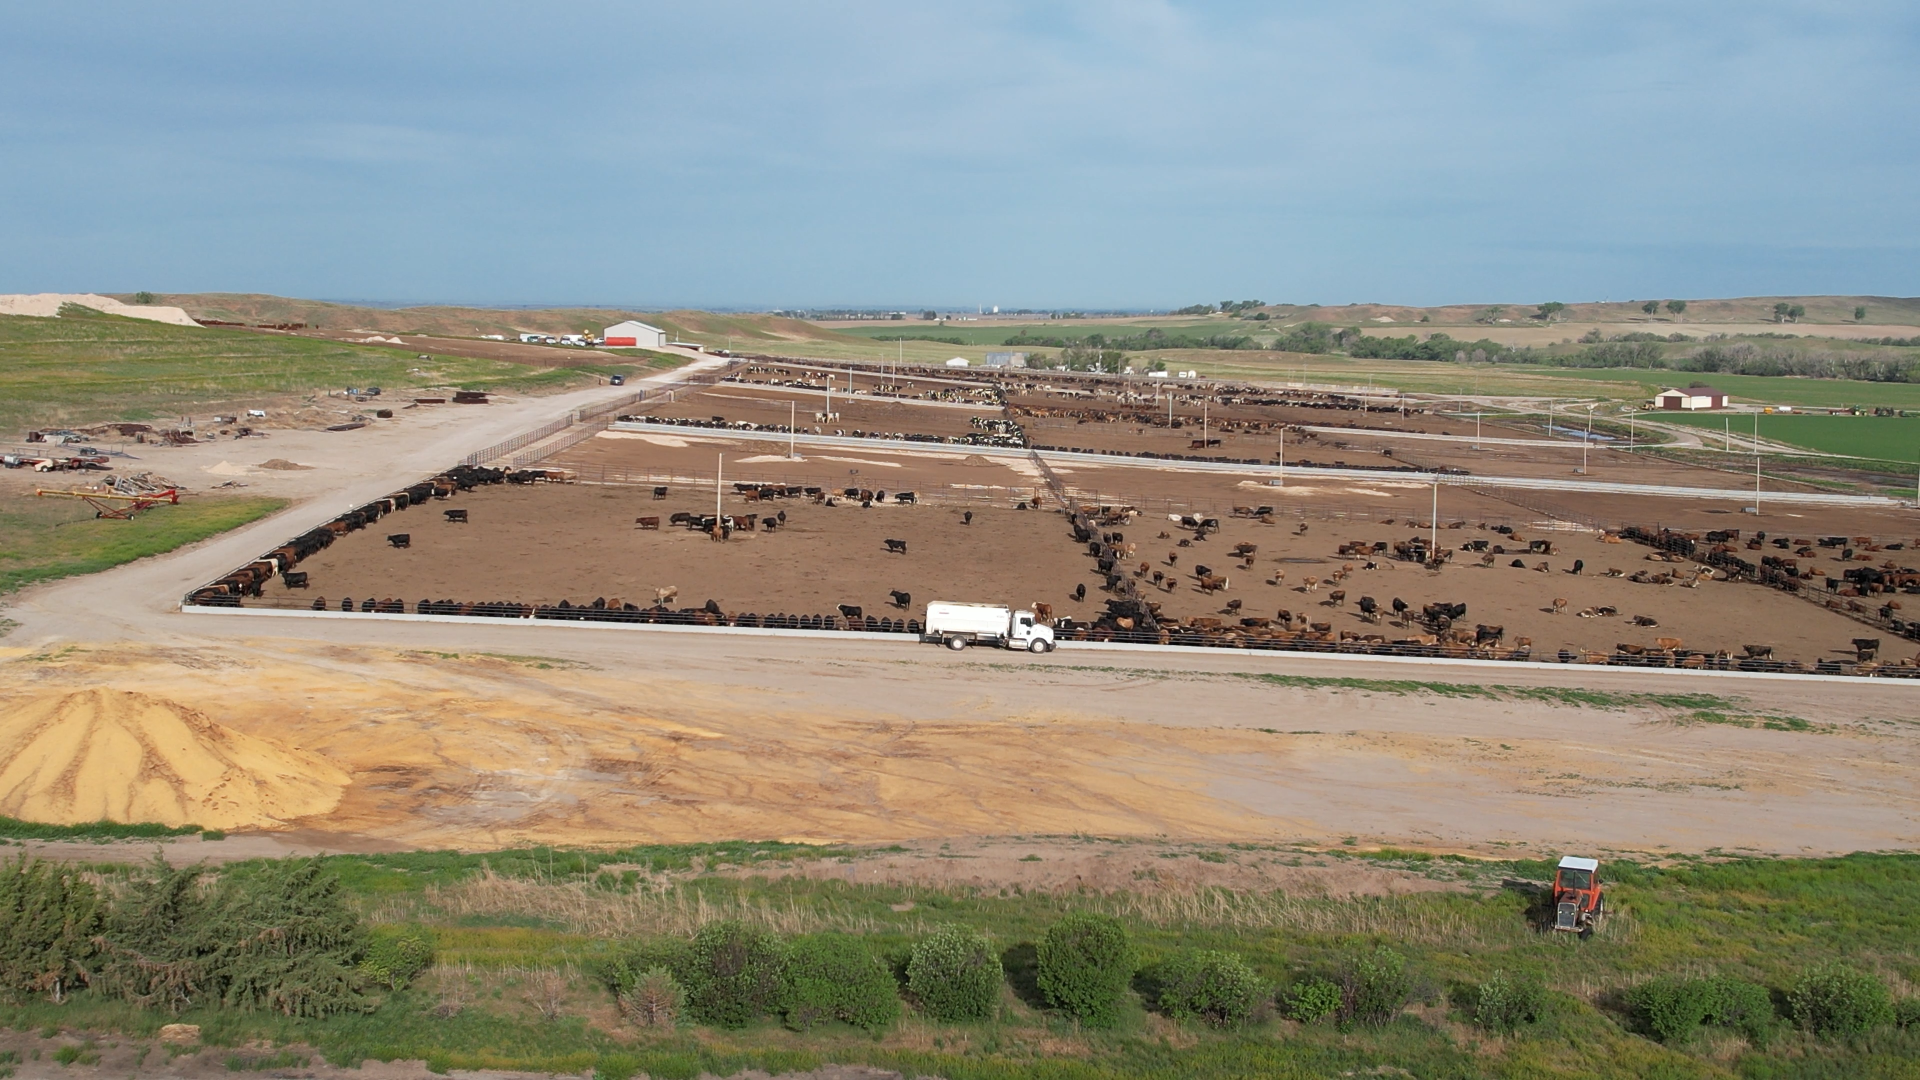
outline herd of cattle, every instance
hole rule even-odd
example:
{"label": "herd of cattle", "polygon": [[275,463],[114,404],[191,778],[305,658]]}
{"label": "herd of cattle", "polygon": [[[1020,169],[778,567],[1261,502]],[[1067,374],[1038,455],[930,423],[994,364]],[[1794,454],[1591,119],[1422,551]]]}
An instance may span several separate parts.
{"label": "herd of cattle", "polygon": [[[188,594],[189,605],[239,607],[243,597],[260,597],[265,585],[279,575],[290,588],[306,588],[308,575],[295,569],[300,562],[329,547],[342,536],[368,527],[389,514],[487,484],[562,481],[571,478],[564,470],[533,469],[512,471],[462,464],[433,477],[351,510],[267,553],[227,575]],[[388,539],[396,547],[410,543],[410,534],[395,534]],[[449,520],[464,520],[464,511],[448,511]]]}
{"label": "herd of cattle", "polygon": [[[964,435],[939,435],[916,432],[878,431],[838,428],[808,432],[838,437],[963,446],[1010,448],[1026,448],[1026,438],[1017,426],[1006,421],[986,420]],[[728,420],[722,415],[706,419],[634,414],[618,416],[622,423],[642,423],[686,428],[790,434],[794,430],[787,425]]]}
{"label": "herd of cattle", "polygon": [[[1855,638],[1853,662],[1776,660],[1769,645],[1747,645],[1742,655],[1686,649],[1681,639],[1661,637],[1650,647],[1620,642],[1612,652],[1537,653],[1529,637],[1508,638],[1502,625],[1467,622],[1468,604],[1455,601],[1410,604],[1400,598],[1355,597],[1362,630],[1337,630],[1329,618],[1281,609],[1274,616],[1243,614],[1236,596],[1215,616],[1173,617],[1151,596],[1188,582],[1209,595],[1231,592],[1231,573],[1252,572],[1258,547],[1250,542],[1221,547],[1213,567],[1195,545],[1221,529],[1218,517],[1175,514],[1151,539],[1171,542],[1163,558],[1142,559],[1141,542],[1125,535],[1143,516],[1132,506],[1083,506],[1064,510],[1073,536],[1103,576],[1104,610],[1091,619],[1055,618],[1049,603],[1033,605],[1060,640],[1348,653],[1920,677],[1915,660],[1881,661],[1879,637]],[[1607,538],[1653,548],[1650,559],[1693,564],[1692,573],[1639,571],[1630,579],[1655,584],[1695,584],[1708,572],[1796,593],[1898,636],[1920,641],[1920,620],[1903,619],[1900,596],[1920,594],[1920,571],[1887,557],[1907,547],[1862,537],[1795,538],[1729,530],[1696,533],[1628,527]],[[315,599],[311,610],[581,621],[919,634],[918,621],[904,617],[912,597],[902,590],[891,594],[901,618],[873,616],[843,604],[835,614],[728,612],[712,599],[697,607],[670,607],[678,589],[656,590],[651,606],[602,597],[585,604],[378,598]],[[187,595],[188,605],[238,607],[279,575],[290,589],[309,586],[298,564],[350,533],[371,527],[387,515],[488,484],[566,481],[571,475],[555,468],[510,470],[462,465],[349,511]],[[1484,566],[1506,555],[1555,555],[1553,540],[1521,537],[1509,527],[1496,525],[1497,539],[1474,538],[1430,550],[1426,540],[1342,540],[1337,554],[1354,560],[1384,558],[1438,565],[1457,552],[1478,553]],[[752,503],[801,498],[816,503],[915,503],[915,492],[736,482],[734,492]],[[787,522],[785,509],[755,514],[673,514],[667,521],[723,539],[735,528],[776,530]],[[1322,608],[1346,608],[1350,562],[1325,575],[1301,577],[1303,594],[1327,588]],[[1848,565],[1836,574],[1809,563],[1821,549],[1835,550]],[[1274,521],[1272,507],[1234,507],[1233,516]],[[410,545],[410,533],[391,533],[385,539],[396,548]],[[886,539],[887,551],[906,555],[906,540]],[[1619,614],[1614,608],[1579,611],[1586,618]],[[465,508],[446,508],[448,521],[465,521]],[[639,528],[659,528],[660,517],[641,517]],[[1272,571],[1268,584],[1286,584],[1283,568]],[[1555,598],[1548,610],[1562,614],[1568,602]],[[1576,560],[1564,573],[1580,574],[1585,564]]]}

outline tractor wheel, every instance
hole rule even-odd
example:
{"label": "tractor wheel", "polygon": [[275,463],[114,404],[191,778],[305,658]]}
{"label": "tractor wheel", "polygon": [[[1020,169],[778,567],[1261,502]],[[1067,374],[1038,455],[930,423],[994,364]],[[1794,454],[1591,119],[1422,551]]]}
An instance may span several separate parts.
{"label": "tractor wheel", "polygon": [[954,651],[963,651],[967,646],[968,642],[964,638],[956,636],[952,636],[945,639],[944,643],[947,648]]}
{"label": "tractor wheel", "polygon": [[1593,936],[1595,928],[1593,923],[1589,922],[1581,927],[1577,934],[1580,940],[1585,941],[1589,939]]}

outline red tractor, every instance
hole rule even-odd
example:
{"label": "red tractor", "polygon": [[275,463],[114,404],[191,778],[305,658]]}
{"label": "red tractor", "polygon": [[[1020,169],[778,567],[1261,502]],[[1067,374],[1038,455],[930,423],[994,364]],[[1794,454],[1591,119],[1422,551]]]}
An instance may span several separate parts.
{"label": "red tractor", "polygon": [[1559,862],[1552,888],[1553,912],[1551,927],[1556,931],[1576,932],[1582,939],[1589,938],[1604,916],[1602,888],[1596,859],[1571,856],[1565,856]]}

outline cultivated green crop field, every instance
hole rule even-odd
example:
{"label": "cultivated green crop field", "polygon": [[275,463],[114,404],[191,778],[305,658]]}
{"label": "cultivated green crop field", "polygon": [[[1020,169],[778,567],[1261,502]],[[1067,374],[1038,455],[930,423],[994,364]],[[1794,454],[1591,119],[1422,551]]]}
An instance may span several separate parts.
{"label": "cultivated green crop field", "polygon": [[[1849,457],[1920,464],[1920,417],[1812,416],[1769,414],[1757,417],[1760,437]],[[1662,412],[1657,419],[1706,429],[1711,432],[1722,432],[1729,423],[1735,438],[1755,432],[1755,418],[1750,415],[1684,415]]]}
{"label": "cultivated green crop field", "polygon": [[449,357],[420,361],[415,352],[221,328],[194,328],[109,316],[70,306],[60,319],[0,315],[0,437],[12,438],[23,429],[102,421],[168,418],[274,395],[371,384],[394,389],[428,386],[507,390],[568,386],[591,377],[601,369],[543,369],[496,361]]}

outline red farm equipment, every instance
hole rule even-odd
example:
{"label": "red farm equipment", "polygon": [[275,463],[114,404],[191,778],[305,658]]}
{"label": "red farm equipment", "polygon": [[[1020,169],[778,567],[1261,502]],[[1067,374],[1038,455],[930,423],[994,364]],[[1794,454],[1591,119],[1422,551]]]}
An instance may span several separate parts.
{"label": "red farm equipment", "polygon": [[1555,931],[1576,933],[1583,939],[1590,937],[1605,915],[1597,859],[1567,856],[1559,861],[1552,888],[1552,915],[1551,928]]}

